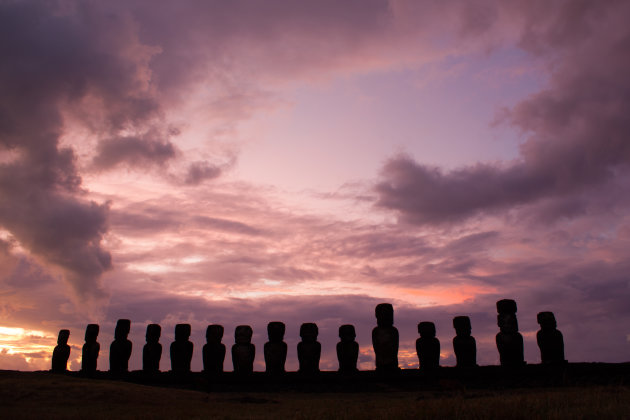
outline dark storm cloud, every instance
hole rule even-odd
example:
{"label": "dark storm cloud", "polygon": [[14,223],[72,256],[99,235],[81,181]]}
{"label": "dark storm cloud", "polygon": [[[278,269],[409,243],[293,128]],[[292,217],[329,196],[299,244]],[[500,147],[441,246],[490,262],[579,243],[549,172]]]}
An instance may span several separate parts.
{"label": "dark storm cloud", "polygon": [[97,153],[93,160],[93,164],[96,169],[110,169],[121,164],[126,164],[129,166],[139,166],[164,165],[168,160],[173,159],[176,155],[176,148],[168,139],[156,139],[155,140],[151,134],[143,136],[131,136],[100,140],[97,147]]}

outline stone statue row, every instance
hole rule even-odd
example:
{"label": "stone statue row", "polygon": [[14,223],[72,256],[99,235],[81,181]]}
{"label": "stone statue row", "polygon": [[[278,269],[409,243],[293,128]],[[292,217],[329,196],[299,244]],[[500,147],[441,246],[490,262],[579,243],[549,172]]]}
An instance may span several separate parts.
{"label": "stone statue row", "polygon": [[[399,335],[394,323],[394,313],[392,304],[384,303],[375,306],[377,325],[371,333],[377,371],[393,371],[399,369],[398,360]],[[497,323],[501,331],[495,336],[502,366],[524,366],[523,339],[518,330],[516,301],[508,299],[497,301]],[[541,327],[536,336],[543,364],[565,364],[563,338],[561,333],[556,327],[556,321],[552,312],[540,312],[536,318]],[[269,341],[263,346],[267,374],[284,373],[288,345],[284,342],[285,324],[281,322],[270,322],[267,327]],[[318,327],[313,323],[303,323],[300,329],[301,342],[297,346],[300,373],[310,374],[318,372],[322,345],[317,341]],[[452,341],[458,367],[476,367],[476,340],[471,334],[471,322],[468,316],[456,316],[452,322],[457,334]],[[421,370],[429,370],[439,367],[440,347],[434,323],[425,321],[418,324],[419,337],[416,341],[416,349]],[[251,342],[253,331],[249,325],[241,325],[235,328],[235,343],[231,349],[232,362],[235,373],[252,373],[256,347]],[[208,325],[206,332],[207,343],[203,346],[203,370],[209,374],[223,372],[226,348],[222,341],[224,329],[220,324]],[[194,344],[189,339],[191,332],[191,324],[177,324],[175,328],[175,340],[170,347],[171,371],[176,372],[190,372]],[[130,320],[119,319],[115,329],[115,337],[110,347],[110,371],[116,373],[127,372],[129,359],[132,351],[132,344],[128,337],[131,324]],[[357,371],[359,347],[354,326],[350,324],[339,327],[340,342],[336,346],[340,372],[348,373]],[[159,324],[149,324],[146,330],[146,343],[143,349],[143,370],[147,372],[158,372],[163,347],[159,342],[162,330]],[[99,325],[90,323],[86,329],[82,355],[82,371],[89,374],[96,371],[100,345],[97,341]],[[52,370],[58,372],[66,371],[70,350],[68,344],[69,330],[60,330],[58,338],[58,344],[53,351]]]}

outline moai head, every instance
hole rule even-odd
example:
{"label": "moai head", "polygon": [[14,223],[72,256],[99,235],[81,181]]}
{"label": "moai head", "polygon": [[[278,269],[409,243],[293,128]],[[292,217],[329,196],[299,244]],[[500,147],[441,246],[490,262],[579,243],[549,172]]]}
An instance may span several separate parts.
{"label": "moai head", "polygon": [[377,320],[377,325],[380,327],[389,327],[393,326],[394,320],[394,315],[393,306],[388,303],[382,303],[377,305],[375,309],[375,313]]}
{"label": "moai head", "polygon": [[354,341],[356,337],[355,327],[353,325],[347,324],[339,327],[339,336],[342,342],[343,341]]}
{"label": "moai head", "polygon": [[496,302],[497,312],[500,313],[511,313],[515,314],[517,311],[517,306],[515,301],[511,299],[504,299]]}
{"label": "moai head", "polygon": [[57,343],[59,345],[67,345],[68,339],[69,339],[70,331],[66,329],[63,329],[59,331]]}
{"label": "moai head", "polygon": [[471,336],[471,324],[469,316],[458,316],[453,318],[453,326],[456,331],[456,336]]}
{"label": "moai head", "polygon": [[506,333],[513,333],[518,332],[518,322],[516,316],[517,309],[516,302],[510,299],[503,299],[496,303],[498,314],[497,318],[497,322],[501,332]]}
{"label": "moai head", "polygon": [[86,328],[85,337],[85,342],[96,342],[99,332],[99,325],[97,324],[88,324]]}
{"label": "moai head", "polygon": [[175,341],[182,342],[187,342],[191,334],[191,328],[190,324],[176,324],[175,329]]}
{"label": "moai head", "polygon": [[557,325],[555,317],[553,312],[541,312],[537,314],[537,321],[540,326],[542,330],[552,330],[556,329]]}
{"label": "moai head", "polygon": [[235,330],[235,344],[247,344],[251,343],[251,339],[253,334],[252,328],[248,325],[238,325]]}
{"label": "moai head", "polygon": [[206,339],[208,343],[220,343],[222,339],[224,332],[224,328],[222,325],[216,324],[211,324],[213,325],[208,325],[206,332]]}
{"label": "moai head", "polygon": [[419,333],[422,338],[433,338],[436,336],[436,332],[435,325],[433,322],[420,322],[417,327]]}
{"label": "moai head", "polygon": [[149,324],[148,326],[147,324],[146,335],[146,342],[149,343],[156,343],[159,341],[161,334],[161,326],[158,324]]}
{"label": "moai head", "polygon": [[318,335],[318,326],[314,323],[303,323],[300,328],[300,336],[304,342],[316,342]]}
{"label": "moai head", "polygon": [[285,332],[285,324],[281,322],[270,322],[267,326],[268,337],[270,342],[280,342],[283,340]]}
{"label": "moai head", "polygon": [[115,340],[126,340],[129,334],[130,330],[130,320],[126,319],[119,319],[117,322],[115,329]]}

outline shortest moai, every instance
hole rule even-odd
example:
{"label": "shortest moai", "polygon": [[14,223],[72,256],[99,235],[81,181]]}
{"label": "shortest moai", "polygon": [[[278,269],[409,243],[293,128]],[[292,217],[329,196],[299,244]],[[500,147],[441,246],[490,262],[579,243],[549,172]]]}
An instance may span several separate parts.
{"label": "shortest moai", "polygon": [[158,324],[148,324],[146,330],[146,343],[143,348],[143,371],[154,373],[159,372],[159,369],[162,352],[162,346],[159,342],[161,335],[161,326]]}
{"label": "shortest moai", "polygon": [[537,314],[537,321],[541,328],[537,333],[537,341],[541,354],[541,360],[543,364],[561,364],[566,363],[564,356],[564,348],[563,335],[557,328],[556,320],[553,312],[541,312]]}
{"label": "shortest moai", "polygon": [[453,339],[453,346],[456,359],[456,367],[476,367],[476,340],[471,334],[471,324],[469,316],[457,316],[453,318],[453,326],[456,332],[456,335]]}
{"label": "shortest moai", "polygon": [[420,322],[417,327],[420,337],[416,341],[416,349],[419,360],[419,368],[422,370],[429,370],[439,368],[440,348],[440,343],[436,335],[435,323],[426,321],[424,322]]}
{"label": "shortest moai", "polygon": [[394,313],[393,306],[388,303],[381,303],[376,306],[375,311],[375,315],[377,319],[377,326],[372,331],[372,342],[375,355],[375,363],[377,371],[394,371],[399,370],[398,362],[399,334],[397,328],[393,326],[394,320]]}
{"label": "shortest moai", "polygon": [[225,345],[221,342],[224,334],[224,326],[217,324],[213,324],[207,326],[206,333],[206,343],[203,347],[202,351],[203,359],[203,367],[205,373],[212,374],[218,374],[223,372],[226,349]]}
{"label": "shortest moai", "polygon": [[321,353],[321,344],[317,341],[318,333],[318,326],[314,323],[303,323],[300,328],[300,337],[303,339],[297,344],[297,349],[300,373],[311,374],[319,372],[319,365]]}
{"label": "shortest moai", "polygon": [[500,331],[496,336],[496,343],[499,353],[501,366],[510,367],[521,366],[525,364],[524,357],[523,337],[518,331],[518,323],[516,315],[517,309],[516,301],[509,299],[498,300],[496,304],[498,313],[497,320]]}
{"label": "shortest moai", "polygon": [[118,319],[115,329],[115,337],[110,346],[109,361],[110,359],[110,372],[121,373],[128,372],[128,364],[132,349],[132,342],[128,339],[131,323],[129,319]]}
{"label": "shortest moai", "polygon": [[355,326],[348,324],[339,327],[339,334],[340,342],[336,344],[336,349],[339,366],[339,372],[344,373],[353,373],[358,371],[357,365],[359,350],[359,346],[355,339],[356,337]]}
{"label": "shortest moai", "polygon": [[98,324],[88,324],[86,328],[85,337],[85,342],[82,348],[82,362],[81,371],[89,375],[95,373],[97,368],[97,361],[100,350],[100,345],[97,341],[99,330],[100,329]]}
{"label": "shortest moai", "polygon": [[52,358],[52,372],[58,373],[67,371],[67,364],[70,354],[71,348],[67,343],[70,335],[70,331],[66,329],[60,330],[58,335],[57,346],[54,348]]}
{"label": "shortest moai", "polygon": [[175,341],[171,343],[170,350],[171,370],[176,373],[187,373],[191,371],[191,363],[193,352],[193,343],[189,339],[191,332],[191,328],[190,324],[176,324],[175,329]]}
{"label": "shortest moai", "polygon": [[235,330],[235,343],[231,348],[233,366],[234,372],[238,374],[249,374],[253,372],[253,367],[255,356],[255,345],[251,343],[253,331],[250,325],[238,325]]}
{"label": "shortest moai", "polygon": [[267,326],[268,337],[269,341],[264,346],[264,356],[267,373],[276,374],[285,372],[285,365],[287,354],[287,344],[283,341],[286,328],[284,323],[280,322],[270,322]]}

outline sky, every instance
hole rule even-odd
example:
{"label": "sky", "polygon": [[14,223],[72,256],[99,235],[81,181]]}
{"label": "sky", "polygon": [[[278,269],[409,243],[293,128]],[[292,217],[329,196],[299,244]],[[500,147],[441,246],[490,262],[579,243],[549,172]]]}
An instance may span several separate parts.
{"label": "sky", "polygon": [[[296,370],[300,324],[317,322],[324,370],[337,370],[335,349],[340,324],[355,324],[360,351],[359,368],[372,369],[371,329],[375,326],[374,307],[381,302],[393,303],[400,340],[400,367],[417,369],[417,323],[435,321],[443,366],[454,366],[452,317],[468,314],[477,343],[479,365],[498,365],[496,300],[514,298],[528,364],[541,362],[535,338],[537,312],[553,311],[564,337],[566,358],[571,362],[624,362],[630,360],[630,62],[629,1],[433,1],[407,0],[289,1],[0,1],[0,7],[0,369],[47,370],[59,329],[70,329],[70,369],[79,370],[85,325],[101,324],[99,369],[108,370],[108,351],[117,318],[131,319],[131,369],[140,369],[146,324],[162,324],[162,370],[169,370],[168,348],[177,323],[192,324],[193,370],[200,370],[206,325],[216,323],[225,326],[224,342],[229,349],[236,325],[251,324],[257,351],[255,370],[264,370],[263,349],[268,321],[286,322],[287,370]],[[233,369],[228,351],[224,369]]]}

